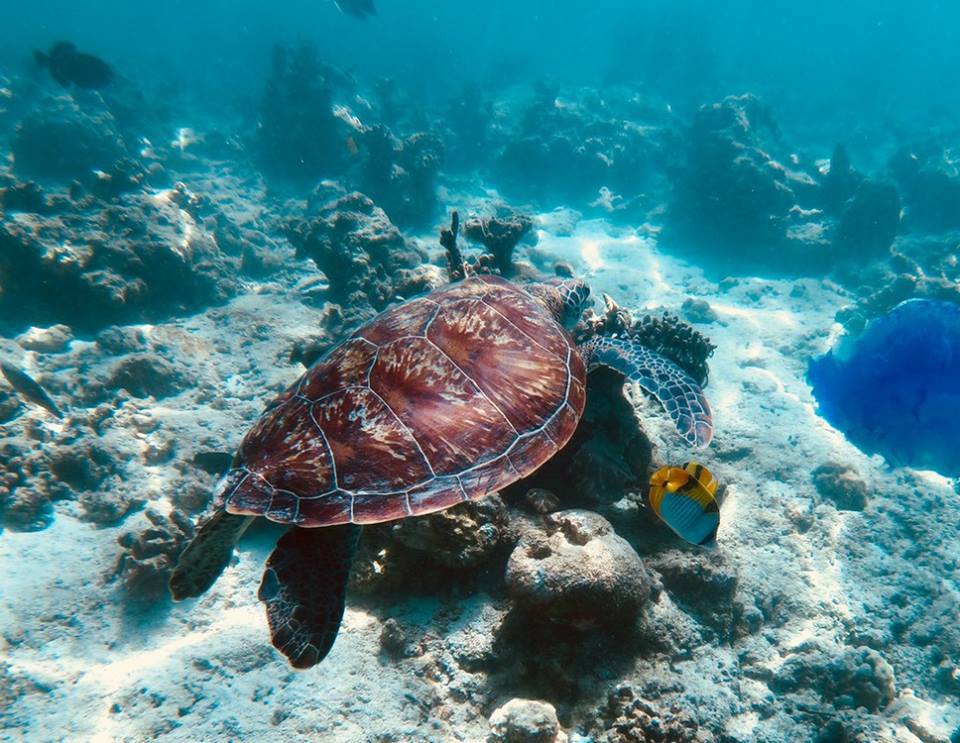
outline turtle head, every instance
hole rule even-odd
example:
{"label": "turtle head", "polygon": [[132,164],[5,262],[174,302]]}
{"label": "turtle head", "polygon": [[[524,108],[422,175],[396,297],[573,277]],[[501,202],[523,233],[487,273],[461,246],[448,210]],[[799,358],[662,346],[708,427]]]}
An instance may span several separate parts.
{"label": "turtle head", "polygon": [[572,330],[579,321],[584,311],[590,302],[591,290],[587,283],[581,279],[552,279],[546,282],[528,287],[528,290],[545,304],[555,319],[567,329]]}

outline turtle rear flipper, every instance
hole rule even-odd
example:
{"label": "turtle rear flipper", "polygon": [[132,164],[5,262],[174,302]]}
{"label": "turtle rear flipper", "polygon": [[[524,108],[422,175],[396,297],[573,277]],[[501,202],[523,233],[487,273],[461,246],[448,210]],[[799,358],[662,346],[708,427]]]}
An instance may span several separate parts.
{"label": "turtle rear flipper", "polygon": [[209,589],[229,563],[235,545],[254,517],[231,514],[220,510],[204,523],[180,557],[169,582],[169,586],[173,599],[177,601],[198,596]]}
{"label": "turtle rear flipper", "polygon": [[708,402],[699,384],[688,374],[671,361],[630,338],[610,337],[601,337],[590,341],[583,348],[583,354],[589,371],[601,365],[609,367],[625,375],[629,381],[636,382],[659,401],[669,415],[681,436],[691,445],[706,446],[713,437],[712,413]]}
{"label": "turtle rear flipper", "polygon": [[293,667],[303,669],[316,665],[328,654],[337,636],[344,611],[346,587],[350,566],[359,535],[359,527],[349,524],[319,528],[293,528],[282,537],[269,557],[257,597],[265,603],[273,645],[287,657]]}

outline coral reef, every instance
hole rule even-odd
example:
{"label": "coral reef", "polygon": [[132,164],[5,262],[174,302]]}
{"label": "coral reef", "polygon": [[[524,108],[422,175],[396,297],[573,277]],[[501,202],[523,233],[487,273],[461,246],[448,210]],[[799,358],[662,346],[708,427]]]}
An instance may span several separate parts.
{"label": "coral reef", "polygon": [[285,230],[299,257],[310,258],[324,274],[329,284],[331,297],[342,305],[345,319],[349,323],[372,316],[372,311],[379,311],[405,293],[413,269],[420,265],[424,257],[412,242],[408,241],[383,210],[363,194],[354,192],[321,204],[311,205],[305,217],[289,219]]}
{"label": "coral reef", "polygon": [[49,433],[39,428],[30,432],[31,443],[11,430],[0,441],[4,461],[8,463],[0,483],[0,521],[9,528],[32,531],[46,528],[53,519],[53,502],[69,500],[78,502],[80,518],[101,525],[116,523],[143,503],[142,497],[123,486],[125,469],[113,447],[85,436],[83,420],[72,422],[69,434],[55,443],[49,440]]}
{"label": "coral reef", "polygon": [[624,684],[619,686],[610,693],[606,705],[602,708],[588,731],[591,740],[604,741],[608,743],[645,743],[650,740],[659,743],[695,743],[712,739],[708,732],[706,737],[701,735],[696,720],[678,705],[665,710],[641,695],[632,686]]}
{"label": "coral reef", "polygon": [[513,260],[513,254],[516,247],[531,230],[533,226],[532,218],[509,209],[500,209],[496,215],[476,217],[467,220],[463,227],[463,234],[468,239],[482,244],[492,258],[493,265],[500,275],[511,277],[515,271]]}
{"label": "coral reef", "polygon": [[729,97],[718,103],[702,106],[695,116],[690,132],[686,164],[676,177],[669,221],[690,240],[722,240],[727,247],[743,250],[760,250],[781,242],[785,236],[785,221],[788,210],[795,202],[792,184],[806,179],[772,160],[770,152],[777,148],[782,135],[768,108],[752,95]]}
{"label": "coral reef", "polygon": [[656,183],[658,170],[664,159],[661,126],[668,117],[666,105],[652,105],[648,99],[632,90],[611,88],[601,94],[596,90],[582,89],[562,92],[550,83],[540,83],[528,107],[522,114],[516,130],[510,133],[494,167],[495,177],[504,190],[522,199],[553,206],[558,203],[586,204],[594,200],[601,212],[616,215],[621,211],[628,219],[636,214],[637,202],[644,189]]}
{"label": "coral reef", "polygon": [[640,343],[674,362],[702,385],[706,385],[709,375],[708,360],[716,347],[701,333],[671,313],[664,313],[660,316],[646,315],[635,318],[632,313],[619,307],[609,295],[603,295],[605,307],[602,315],[592,312],[585,316],[582,328],[578,328],[578,339],[595,333],[611,335],[628,335],[637,339]]}
{"label": "coral reef", "polygon": [[862,268],[864,261],[886,257],[900,226],[900,195],[891,183],[868,179],[853,169],[845,148],[839,144],[834,150],[829,166],[818,169],[790,150],[768,106],[749,93],[700,107],[687,136],[684,162],[673,171],[673,191],[667,217],[668,239],[678,248],[692,252],[718,271],[760,270],[781,273],[821,274],[846,265]]}
{"label": "coral reef", "polygon": [[664,588],[677,603],[704,625],[703,638],[708,641],[717,638],[728,643],[733,639],[736,605],[734,600],[738,584],[736,567],[722,553],[714,554],[703,551],[666,550],[650,557],[649,565],[660,577]]}
{"label": "coral reef", "polygon": [[892,184],[863,180],[845,205],[839,219],[833,244],[840,260],[861,266],[864,260],[886,256],[893,243],[899,227],[901,206],[898,191]]}
{"label": "coral reef", "polygon": [[491,495],[476,502],[470,502],[427,516],[393,522],[368,528],[363,532],[351,579],[352,588],[362,594],[402,592],[430,592],[448,590],[452,583],[456,590],[472,590],[478,579],[485,579],[480,573],[491,569],[505,558],[504,551],[509,549],[514,536],[508,511],[499,495]]}
{"label": "coral reef", "polygon": [[729,96],[699,109],[687,136],[683,163],[674,170],[672,194],[667,219],[672,244],[701,256],[720,270],[755,269],[822,273],[830,267],[829,240],[818,235],[824,228],[816,210],[809,209],[818,199],[814,168],[803,165],[784,145],[783,136],[768,107],[754,95]]}
{"label": "coral reef", "polygon": [[106,110],[95,111],[80,107],[71,96],[62,95],[42,99],[19,123],[11,144],[15,172],[22,176],[59,179],[90,178],[94,170],[109,171],[115,161],[127,155],[127,149],[112,115]]}
{"label": "coral reef", "polygon": [[960,229],[960,173],[953,149],[938,138],[931,138],[899,149],[890,159],[888,168],[902,190],[904,202],[907,206],[906,223],[907,228],[932,232]]}
{"label": "coral reef", "polygon": [[130,354],[116,363],[107,380],[106,385],[109,389],[124,389],[132,396],[142,398],[151,396],[159,399],[173,395],[185,388],[187,383],[170,362],[155,354]]}
{"label": "coral reef", "polygon": [[132,599],[143,602],[150,602],[164,597],[167,591],[167,583],[179,556],[195,532],[191,517],[178,510],[173,510],[168,517],[149,507],[144,514],[150,525],[139,531],[127,531],[117,539],[123,550],[115,566],[114,577],[119,578],[125,590]]}
{"label": "coral reef", "polygon": [[42,491],[32,484],[41,469],[36,457],[29,457],[23,447],[5,440],[0,446],[0,453],[6,465],[0,475],[0,516],[5,527],[21,530],[40,530],[49,525],[53,518],[53,510],[50,500]]}
{"label": "coral reef", "polygon": [[576,510],[558,512],[545,517],[547,532],[527,531],[522,535],[507,564],[506,583],[509,594],[515,599],[518,609],[538,621],[552,621],[570,627],[584,629],[601,625],[627,627],[636,617],[653,590],[654,579],[628,542],[617,535],[610,524],[598,514]]}
{"label": "coral reef", "polygon": [[632,406],[625,396],[623,377],[609,369],[599,369],[589,374],[587,388],[587,406],[573,437],[561,451],[536,472],[508,490],[511,494],[522,495],[531,488],[541,489],[558,494],[566,505],[583,505],[593,508],[619,500],[629,491],[644,487],[650,472],[653,454],[653,446]]}
{"label": "coral reef", "polygon": [[[0,558],[4,604],[0,642],[0,726],[42,737],[182,738],[677,742],[960,740],[960,631],[956,590],[956,482],[871,459],[827,425],[810,425],[809,393],[798,360],[821,352],[835,337],[834,317],[853,334],[907,298],[960,303],[960,180],[951,136],[890,133],[888,171],[867,170],[869,131],[857,129],[824,160],[838,128],[829,122],[797,147],[788,137],[805,129],[782,98],[784,133],[756,96],[737,96],[696,109],[697,101],[662,101],[635,84],[592,88],[471,86],[422,101],[397,79],[372,82],[335,70],[305,46],[276,52],[262,99],[211,107],[182,92],[154,96],[127,80],[101,92],[67,91],[0,70],[0,355],[48,389],[65,414],[57,420],[0,382]],[[574,333],[632,334],[706,384],[723,436],[698,454],[658,433],[669,423],[615,372],[599,369],[588,378],[587,408],[572,439],[545,467],[500,494],[427,516],[364,526],[332,672],[296,677],[268,645],[255,592],[265,551],[280,529],[261,519],[215,589],[189,608],[166,600],[166,579],[244,431],[272,397],[363,319],[443,281],[443,253],[421,236],[441,222],[442,201],[462,205],[440,234],[452,281],[469,271],[501,273],[522,282],[556,266],[557,276],[589,275],[593,290],[668,309],[645,315],[607,303]],[[651,468],[699,457],[730,491],[716,550],[683,545],[643,505]],[[884,391],[904,392],[948,334],[927,328],[896,384],[853,385],[868,414],[884,412]],[[952,457],[951,421],[934,426],[928,440]],[[916,324],[906,322],[879,344],[888,355]],[[903,421],[953,403],[925,398]],[[711,281],[717,267],[750,277]],[[503,208],[501,190],[531,212]]]}
{"label": "coral reef", "polygon": [[877,711],[888,705],[896,694],[894,671],[880,653],[868,647],[846,648],[835,648],[813,645],[806,645],[788,657],[770,682],[770,688],[779,693],[793,693],[807,689],[838,709],[863,707],[870,711]]}
{"label": "coral reef", "polygon": [[460,226],[459,212],[455,210],[451,213],[450,228],[441,228],[439,241],[445,252],[448,278],[450,282],[462,281],[466,276],[466,268],[463,256],[458,244],[458,238]]}
{"label": "coral reef", "polygon": [[450,101],[444,118],[447,128],[445,139],[448,143],[447,148],[447,160],[450,166],[457,169],[476,169],[486,165],[485,160],[496,136],[494,102],[485,96],[483,89],[477,84],[468,84],[457,97]]}
{"label": "coral reef", "polygon": [[89,331],[119,322],[149,321],[224,301],[237,290],[236,259],[223,253],[212,235],[193,217],[177,205],[169,193],[151,196],[139,193],[129,194],[108,205],[82,201],[59,214],[13,213],[0,224],[0,312],[4,317],[2,324],[17,330],[28,324],[65,323],[78,330]]}
{"label": "coral reef", "polygon": [[834,503],[839,510],[861,511],[866,508],[868,501],[868,490],[866,485],[855,470],[848,466],[832,462],[828,462],[817,467],[812,474],[812,479],[815,487],[820,496]]}
{"label": "coral reef", "polygon": [[560,501],[555,494],[548,490],[541,488],[531,488],[525,494],[523,500],[525,507],[533,513],[544,515],[552,512],[558,510]]}
{"label": "coral reef", "polygon": [[498,546],[507,523],[507,518],[503,502],[496,494],[478,501],[466,503],[455,509],[449,509],[428,517],[402,520],[391,525],[391,535],[400,544],[408,549],[422,554],[422,561],[432,561],[446,567],[457,568],[473,567],[487,560]]}
{"label": "coral reef", "polygon": [[565,743],[568,739],[560,727],[555,708],[551,704],[541,701],[515,698],[510,700],[495,710],[490,718],[491,732],[488,743]]}
{"label": "coral reef", "polygon": [[15,339],[19,346],[27,350],[45,353],[59,353],[64,351],[73,338],[72,328],[61,323],[47,328],[32,327]]}
{"label": "coral reef", "polygon": [[853,169],[845,146],[837,143],[829,161],[829,165],[821,181],[820,201],[824,209],[834,215],[841,213],[846,202],[852,197],[863,180],[863,176]]}
{"label": "coral reef", "polygon": [[437,175],[444,158],[443,142],[437,135],[424,132],[416,133],[401,139],[393,135],[385,126],[377,124],[356,135],[358,145],[364,150],[364,158],[356,177],[357,188],[372,198],[387,214],[391,220],[403,228],[424,227],[430,225],[438,209],[436,190]]}
{"label": "coral reef", "polygon": [[274,47],[270,72],[261,101],[257,151],[261,165],[266,173],[293,179],[314,180],[324,177],[333,177],[344,172],[347,166],[347,151],[343,144],[350,131],[333,113],[335,85],[345,80],[343,74],[321,61],[315,45],[305,41],[293,50],[278,45]]}
{"label": "coral reef", "polygon": [[0,175],[0,182],[5,184],[0,189],[0,211],[22,211],[40,213],[47,213],[54,208],[48,196],[40,185],[33,181],[22,181],[8,175]]}

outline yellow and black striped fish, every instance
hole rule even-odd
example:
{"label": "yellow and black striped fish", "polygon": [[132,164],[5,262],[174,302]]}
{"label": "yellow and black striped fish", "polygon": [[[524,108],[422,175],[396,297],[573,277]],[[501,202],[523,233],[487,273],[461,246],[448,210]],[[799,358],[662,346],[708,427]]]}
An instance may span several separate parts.
{"label": "yellow and black striped fish", "polygon": [[688,462],[679,467],[663,467],[651,476],[649,495],[650,505],[659,518],[679,536],[690,543],[707,546],[715,542],[720,520],[719,503],[717,494],[718,482],[706,468],[696,462]]}

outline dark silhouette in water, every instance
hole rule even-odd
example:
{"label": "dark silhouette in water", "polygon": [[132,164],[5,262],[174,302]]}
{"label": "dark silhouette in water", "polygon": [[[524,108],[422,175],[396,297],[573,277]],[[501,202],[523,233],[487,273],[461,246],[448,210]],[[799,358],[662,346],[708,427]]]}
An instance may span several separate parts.
{"label": "dark silhouette in water", "polygon": [[78,51],[72,43],[60,41],[54,44],[47,54],[34,49],[34,57],[39,66],[47,68],[52,76],[61,86],[66,87],[71,83],[81,88],[90,89],[102,88],[111,82],[114,74],[112,68],[98,57]]}
{"label": "dark silhouette in water", "polygon": [[0,362],[0,372],[19,395],[25,399],[45,409],[56,417],[62,419],[63,415],[43,387],[23,371],[6,362]]}
{"label": "dark silhouette in water", "polygon": [[334,0],[334,3],[339,10],[346,15],[361,19],[365,19],[369,16],[376,15],[376,10],[373,0]]}

